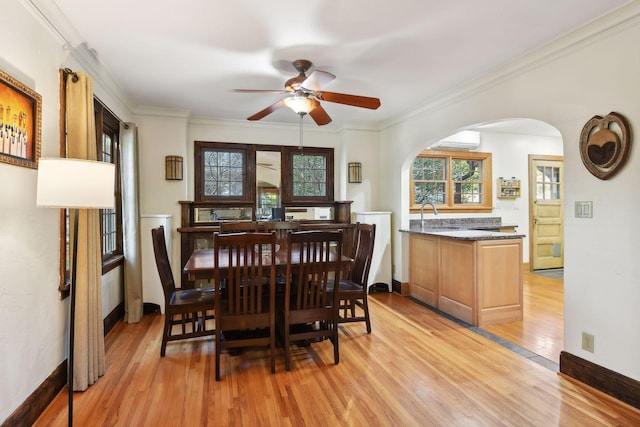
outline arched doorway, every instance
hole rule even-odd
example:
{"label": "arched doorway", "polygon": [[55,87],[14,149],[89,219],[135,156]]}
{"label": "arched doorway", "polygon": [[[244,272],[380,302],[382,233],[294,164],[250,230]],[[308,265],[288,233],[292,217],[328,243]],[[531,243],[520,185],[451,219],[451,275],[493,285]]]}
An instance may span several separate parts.
{"label": "arched doorway", "polygon": [[[493,184],[499,177],[520,182],[517,197],[499,197],[494,184],[492,213],[486,214],[466,214],[467,217],[476,216],[497,216],[501,218],[502,224],[516,227],[519,234],[525,234],[523,259],[525,270],[529,270],[530,258],[534,252],[531,248],[532,242],[531,224],[536,215],[532,215],[536,206],[533,202],[540,199],[537,188],[536,174],[537,166],[531,162],[532,155],[534,159],[554,158],[562,160],[563,150],[562,138],[558,130],[547,124],[533,119],[517,119],[472,126],[465,129],[480,132],[480,143],[474,150],[492,153],[492,174]],[[561,346],[562,342],[563,316],[562,295],[549,293],[546,297],[559,299],[560,313],[552,320],[556,323],[549,329],[543,324],[548,318],[536,325],[536,317],[529,316],[519,325],[509,325],[509,328],[493,327],[486,328],[500,337],[512,341],[518,335],[526,338],[523,342],[532,344],[527,349],[540,355],[540,345],[556,349],[557,345],[548,343],[551,335]],[[538,276],[526,276],[526,287],[536,282]],[[559,351],[554,356],[541,355],[557,363],[559,359]],[[556,306],[556,301],[549,301],[549,306]],[[557,188],[562,189],[562,183],[557,183]],[[451,214],[448,216],[462,216],[462,214]],[[417,218],[416,214],[412,214],[412,219]],[[535,301],[544,305],[545,301]]]}

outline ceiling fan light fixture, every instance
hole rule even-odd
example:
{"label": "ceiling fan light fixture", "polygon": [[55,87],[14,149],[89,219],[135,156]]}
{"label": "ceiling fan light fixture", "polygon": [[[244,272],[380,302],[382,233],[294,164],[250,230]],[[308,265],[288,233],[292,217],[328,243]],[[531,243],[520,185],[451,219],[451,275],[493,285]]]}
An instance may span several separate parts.
{"label": "ceiling fan light fixture", "polygon": [[307,114],[315,108],[315,104],[312,99],[304,96],[295,96],[293,97],[289,97],[284,100],[285,105],[291,109],[298,114]]}

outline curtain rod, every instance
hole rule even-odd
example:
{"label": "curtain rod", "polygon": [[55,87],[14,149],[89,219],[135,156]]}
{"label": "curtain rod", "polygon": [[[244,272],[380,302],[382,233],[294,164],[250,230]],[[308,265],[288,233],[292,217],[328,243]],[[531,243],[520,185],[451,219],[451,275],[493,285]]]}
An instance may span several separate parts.
{"label": "curtain rod", "polygon": [[67,75],[72,75],[73,77],[72,81],[74,82],[74,83],[78,81],[79,79],[76,72],[73,71],[69,68],[64,68],[63,71],[65,78],[65,82],[66,80]]}

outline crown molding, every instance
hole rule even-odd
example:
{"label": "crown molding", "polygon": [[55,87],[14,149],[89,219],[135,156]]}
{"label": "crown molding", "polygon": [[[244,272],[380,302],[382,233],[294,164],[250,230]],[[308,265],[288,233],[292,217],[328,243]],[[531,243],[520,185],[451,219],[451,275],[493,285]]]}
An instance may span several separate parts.
{"label": "crown molding", "polygon": [[[102,87],[125,108],[132,112],[132,103],[120,86],[113,79],[100,62],[96,52],[82,38],[62,12],[52,0],[20,0],[24,7],[60,42],[62,46],[82,69],[72,71],[84,71],[93,78],[94,83]],[[67,68],[62,63],[60,68]]]}
{"label": "crown molding", "polygon": [[[283,131],[298,130],[300,125],[296,123],[259,122],[255,122],[244,120],[220,119],[216,119],[203,116],[194,116],[190,119],[189,123],[193,125],[197,125],[217,127],[234,127],[242,129],[257,130],[255,129],[266,130],[278,130]],[[341,129],[328,127],[320,127],[310,123],[302,125],[305,133],[332,134],[339,134],[343,132]]]}
{"label": "crown molding", "polygon": [[138,106],[133,109],[133,116],[149,116],[171,118],[183,119],[188,120],[191,118],[191,112],[187,110],[177,109],[169,109],[160,107],[148,106]]}
{"label": "crown molding", "polygon": [[574,30],[499,66],[495,67],[487,72],[460,85],[448,88],[421,104],[408,108],[404,112],[391,119],[381,123],[380,131],[393,127],[415,116],[438,110],[458,102],[525,73],[584,47],[612,34],[623,30],[640,21],[640,2],[630,1],[628,3]]}

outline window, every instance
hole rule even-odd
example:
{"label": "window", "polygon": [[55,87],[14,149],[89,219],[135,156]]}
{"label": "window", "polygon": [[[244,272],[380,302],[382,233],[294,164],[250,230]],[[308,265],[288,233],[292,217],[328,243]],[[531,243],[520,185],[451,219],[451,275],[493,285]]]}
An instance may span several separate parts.
{"label": "window", "polygon": [[311,148],[302,149],[290,147],[283,147],[283,202],[293,205],[329,202],[333,202],[333,149]]}
{"label": "window", "polygon": [[[195,141],[194,157],[195,173],[195,201],[208,201],[237,207],[250,206],[259,214],[274,207],[297,206],[325,206],[333,202],[333,149],[306,147],[302,150],[296,147]],[[279,179],[274,180],[268,179],[269,183],[257,179],[258,153],[264,154],[260,164],[277,174]]]}
{"label": "window", "polygon": [[327,184],[326,167],[325,157],[320,155],[293,154],[293,197],[321,197],[326,195]]}
{"label": "window", "polygon": [[436,205],[438,210],[453,212],[490,212],[492,203],[491,154],[476,152],[450,152],[425,150],[414,160],[411,170],[411,199],[410,206],[413,211],[419,211],[423,202],[432,202]]}
{"label": "window", "polygon": [[247,172],[255,170],[254,163],[250,159],[251,147],[244,144],[211,143],[196,141],[195,146],[195,170],[196,200],[201,201],[208,200],[222,202],[250,202],[255,194],[249,181]]}
{"label": "window", "polygon": [[258,209],[268,210],[279,207],[279,190],[276,188],[265,188],[263,187],[259,189]]}
{"label": "window", "polygon": [[112,163],[116,166],[115,200],[115,209],[100,209],[100,216],[102,257],[103,261],[103,274],[121,263],[123,254],[122,211],[122,204],[120,178],[120,153],[119,134],[120,122],[101,102],[96,99],[94,105],[97,139],[97,159],[105,162]]}
{"label": "window", "polygon": [[536,172],[536,200],[560,200],[560,167],[544,166],[538,166]]}

